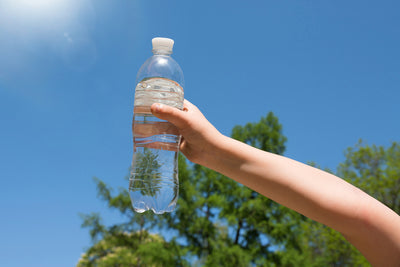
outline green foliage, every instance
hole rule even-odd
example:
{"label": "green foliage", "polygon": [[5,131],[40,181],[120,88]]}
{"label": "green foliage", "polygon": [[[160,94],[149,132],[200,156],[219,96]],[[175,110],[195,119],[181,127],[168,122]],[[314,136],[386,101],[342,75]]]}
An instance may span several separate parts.
{"label": "green foliage", "polygon": [[[339,165],[337,175],[365,191],[367,193],[376,198],[398,213],[400,212],[399,198],[400,186],[400,145],[394,141],[388,148],[374,145],[368,146],[361,141],[353,148],[348,148],[345,154],[346,158],[345,162]],[[325,226],[307,219],[300,223],[301,226],[296,237],[299,247],[294,249],[288,246],[282,251],[282,266],[370,266],[363,256],[337,232]]]}
{"label": "green foliage", "polygon": [[92,266],[102,267],[117,266],[176,266],[177,260],[172,252],[174,249],[174,243],[167,243],[160,235],[152,235],[145,231],[139,231],[134,233],[120,232],[116,232],[104,235],[103,239],[95,244],[83,255],[78,264],[77,267]]}
{"label": "green foliage", "polygon": [[354,148],[349,148],[346,152],[346,161],[339,166],[338,171],[338,175],[345,178],[348,182],[355,184],[367,193],[384,203],[398,214],[400,214],[400,143],[393,142],[386,150],[384,147],[374,145],[370,146],[365,144],[361,141]]}
{"label": "green foliage", "polygon": [[282,133],[282,126],[279,122],[277,117],[271,112],[269,112],[266,117],[262,117],[258,123],[248,123],[244,126],[235,126],[232,131],[232,138],[233,138],[263,150],[282,155],[286,148],[284,143],[288,140]]}
{"label": "green foliage", "polygon": [[147,148],[143,148],[143,152],[137,151],[135,155],[136,156],[134,170],[135,176],[133,180],[130,180],[129,188],[132,190],[140,190],[141,194],[145,196],[155,196],[161,188],[161,187],[157,185],[161,180],[161,174],[160,169],[161,165],[159,164],[157,150]]}
{"label": "green foliage", "polygon": [[[184,246],[205,266],[226,266],[231,265],[238,266],[265,265],[269,262],[280,262],[274,251],[274,246],[284,244],[291,233],[291,228],[281,223],[285,218],[285,213],[277,204],[240,184],[216,172],[199,165],[194,165],[187,178],[182,181],[182,188],[176,212],[168,215],[166,227],[175,230],[181,238],[185,239]],[[286,139],[281,132],[282,127],[271,112],[257,123],[248,123],[245,127],[237,126],[232,130],[232,137],[262,149],[280,153],[284,152]]]}
{"label": "green foliage", "polygon": [[365,259],[340,233],[310,219],[306,219],[300,223],[300,226],[296,236],[299,247],[295,248],[295,249],[289,246],[280,252],[282,255],[282,266],[308,266],[312,267],[325,266],[370,266]]}
{"label": "green foliage", "polygon": [[[364,257],[338,233],[297,213],[277,204],[253,191],[216,172],[198,165],[189,165],[184,157],[179,155],[179,166],[180,191],[176,212],[156,216],[151,212],[140,214],[133,212],[127,190],[122,188],[116,194],[103,182],[95,177],[99,198],[106,202],[111,209],[118,210],[124,218],[122,222],[109,226],[104,225],[99,214],[95,213],[81,216],[83,220],[82,227],[88,227],[93,244],[81,257],[77,266],[254,266],[369,266]],[[364,146],[360,143],[347,150],[345,162],[338,167],[338,175],[346,179],[382,201],[399,213],[400,167],[400,146],[395,142],[389,148]],[[282,128],[275,116],[270,113],[258,122],[235,127],[232,132],[233,137],[258,148],[280,154],[284,152],[286,139],[282,133]],[[148,154],[145,158],[154,163],[154,155]],[[174,236],[169,242],[163,238]],[[157,232],[165,235],[151,234]]]}
{"label": "green foliage", "polygon": [[88,215],[82,214],[80,215],[83,220],[82,227],[89,228],[89,232],[94,244],[83,254],[78,264],[79,267],[106,266],[187,266],[186,262],[182,257],[183,250],[179,246],[174,239],[169,242],[165,241],[163,237],[159,235],[149,233],[150,229],[155,229],[162,221],[162,217],[149,212],[141,214],[135,213],[132,208],[129,195],[127,189],[120,189],[118,194],[113,197],[112,190],[104,182],[97,178],[94,178],[97,188],[99,198],[108,203],[109,208],[118,210],[126,220],[115,225],[107,226],[103,225],[99,214],[93,213]]}

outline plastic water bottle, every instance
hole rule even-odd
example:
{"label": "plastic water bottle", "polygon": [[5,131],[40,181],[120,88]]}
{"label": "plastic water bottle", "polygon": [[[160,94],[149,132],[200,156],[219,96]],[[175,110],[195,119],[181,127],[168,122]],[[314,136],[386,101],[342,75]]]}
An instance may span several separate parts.
{"label": "plastic water bottle", "polygon": [[174,40],[166,38],[154,38],[152,42],[153,46],[153,54],[141,67],[137,75],[134,105],[134,113],[132,126],[134,147],[133,152],[132,169],[129,184],[129,189],[132,205],[135,211],[141,213],[147,210],[151,210],[157,214],[174,211],[179,191],[178,168],[178,157],[180,138],[177,128],[169,122],[159,119],[152,115],[149,107],[154,103],[160,103],[182,109],[184,96],[183,90],[184,82],[183,72],[177,62],[171,57]]}

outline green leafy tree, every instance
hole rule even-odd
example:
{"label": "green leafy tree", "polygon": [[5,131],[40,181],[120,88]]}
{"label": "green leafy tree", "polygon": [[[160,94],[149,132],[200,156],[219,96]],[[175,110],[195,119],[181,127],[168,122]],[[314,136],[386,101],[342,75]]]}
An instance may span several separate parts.
{"label": "green leafy tree", "polygon": [[386,205],[400,215],[400,144],[394,141],[388,148],[374,145],[370,146],[360,141],[355,147],[347,149],[346,154],[346,161],[339,166],[337,174],[344,178],[351,183],[355,184],[363,190]]}
{"label": "green leafy tree", "polygon": [[298,247],[295,249],[289,246],[285,247],[281,252],[280,250],[282,262],[281,266],[308,266],[312,267],[325,266],[336,266],[340,267],[345,266],[370,266],[363,256],[338,232],[330,228],[309,219],[299,221],[299,226],[297,234],[295,236]]}
{"label": "green leafy tree", "polygon": [[[87,227],[94,243],[81,258],[78,266],[245,266],[369,266],[364,257],[337,232],[284,207],[222,175],[199,165],[189,165],[182,155],[179,160],[180,192],[176,212],[156,216],[151,212],[139,214],[133,212],[128,192],[121,188],[117,194],[100,180],[95,179],[100,198],[107,203],[110,208],[118,210],[124,218],[122,222],[109,226],[102,224],[100,215],[95,213],[83,215],[83,227]],[[346,153],[346,161],[339,166],[337,174],[380,200],[399,213],[400,167],[400,146],[395,142],[388,148],[359,144],[354,148],[349,148]],[[286,139],[282,133],[282,126],[272,112],[258,122],[235,127],[232,131],[232,137],[260,149],[279,154],[284,154]],[[165,233],[174,237],[169,241],[165,240]],[[164,235],[150,234],[155,232],[164,233]],[[147,157],[155,160],[151,154]],[[155,170],[159,167],[154,165]]]}
{"label": "green leafy tree", "polygon": [[161,165],[159,162],[158,157],[159,155],[148,148],[144,147],[142,153],[138,150],[135,156],[135,164],[132,174],[136,174],[130,181],[129,188],[135,191],[140,190],[141,194],[145,196],[155,196],[159,192],[160,188],[159,183],[160,183],[161,175],[160,169]]}
{"label": "green leafy tree", "polygon": [[187,263],[183,256],[179,246],[174,239],[168,242],[160,235],[149,233],[158,228],[162,217],[156,215],[151,212],[140,214],[133,211],[128,191],[124,188],[120,189],[117,194],[113,195],[113,189],[107,186],[104,182],[97,178],[94,178],[97,188],[99,198],[108,203],[109,208],[118,210],[125,220],[116,224],[109,226],[103,225],[101,217],[98,213],[84,214],[80,214],[83,220],[82,227],[88,228],[93,244],[81,257],[78,263],[78,267],[106,266],[187,266]]}
{"label": "green leafy tree", "polygon": [[125,232],[115,232],[105,234],[101,240],[93,245],[81,258],[77,265],[78,267],[91,266],[103,267],[118,266],[130,266],[134,267],[139,266],[177,266],[177,260],[173,252],[175,248],[174,242],[166,242],[160,235],[152,235],[145,231],[140,231],[131,233]]}
{"label": "green leafy tree", "polygon": [[[186,260],[199,265],[212,266],[219,265],[224,266],[231,265],[235,266],[270,265],[279,264],[279,259],[276,255],[274,246],[284,244],[291,231],[291,225],[285,212],[282,207],[249,189],[225,177],[218,173],[199,165],[188,166],[184,158],[179,156],[180,194],[176,211],[172,213],[156,216],[151,213],[137,214],[132,212],[128,192],[123,189],[116,196],[112,196],[112,189],[108,187],[101,181],[96,179],[97,186],[100,198],[108,203],[109,207],[120,211],[127,221],[107,227],[101,223],[100,214],[81,215],[84,219],[83,227],[88,227],[94,244],[81,259],[89,258],[96,262],[101,258],[95,255],[103,255],[104,242],[112,246],[116,236],[121,239],[126,238],[136,238],[143,240],[139,235],[147,233],[151,230],[162,230],[175,233],[176,239],[172,240],[169,245],[174,247],[176,252],[175,265],[184,265]],[[284,153],[286,139],[282,133],[282,128],[274,114],[270,113],[256,123],[248,123],[245,127],[238,126],[233,129],[232,136],[251,145],[276,153]],[[148,155],[142,158],[153,163],[154,155]],[[150,245],[147,241],[139,244],[144,247]],[[133,258],[139,255],[128,254]],[[134,244],[126,242],[133,248]],[[155,171],[159,166],[153,166]],[[147,169],[142,169],[145,174]],[[109,257],[115,259],[119,257]]]}
{"label": "green leafy tree", "polygon": [[[374,145],[368,146],[361,141],[354,147],[348,148],[345,154],[346,158],[345,162],[339,165],[337,175],[363,190],[383,203],[398,213],[400,213],[399,193],[400,193],[400,145],[394,141],[388,148]],[[307,219],[300,222],[301,228],[296,236],[299,247],[293,249],[288,246],[282,252],[283,266],[371,266],[364,257],[349,243],[345,239],[341,234],[319,223]]]}
{"label": "green leafy tree", "polygon": [[[183,181],[177,210],[168,216],[166,227],[177,231],[179,237],[185,240],[182,244],[202,265],[209,266],[222,265],[246,266],[279,265],[280,259],[275,251],[277,246],[283,246],[288,242],[294,242],[295,239],[288,240],[294,229],[294,224],[288,220],[287,209],[232,180],[216,172],[196,164],[191,171],[190,179]],[[235,127],[232,132],[232,137],[258,148],[280,154],[284,153],[286,138],[282,133],[282,127],[272,112],[258,122]]]}

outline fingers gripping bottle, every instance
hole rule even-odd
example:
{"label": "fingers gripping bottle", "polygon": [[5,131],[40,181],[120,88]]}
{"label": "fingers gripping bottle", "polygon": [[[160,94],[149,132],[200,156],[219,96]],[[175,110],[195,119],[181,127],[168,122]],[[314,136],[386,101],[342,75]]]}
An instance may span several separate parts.
{"label": "fingers gripping bottle", "polygon": [[178,171],[178,157],[180,138],[177,128],[169,122],[159,119],[152,115],[149,107],[154,103],[160,103],[182,109],[184,96],[183,88],[184,84],[183,72],[177,62],[171,57],[174,40],[166,38],[154,38],[152,42],[153,46],[153,54],[141,67],[137,75],[134,105],[134,111],[132,127],[134,148],[133,153],[132,168],[129,183],[129,191],[132,204],[135,211],[141,213],[147,210],[151,210],[157,214],[174,211],[176,205],[179,190]]}

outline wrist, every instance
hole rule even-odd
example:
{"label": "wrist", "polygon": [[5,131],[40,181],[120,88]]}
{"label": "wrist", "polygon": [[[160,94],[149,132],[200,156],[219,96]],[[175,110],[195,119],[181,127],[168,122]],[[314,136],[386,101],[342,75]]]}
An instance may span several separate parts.
{"label": "wrist", "polygon": [[204,145],[199,154],[200,156],[197,161],[196,163],[204,166],[211,169],[216,170],[215,166],[221,161],[223,160],[223,147],[225,142],[230,138],[224,135],[217,131],[216,133],[211,134],[208,142]]}
{"label": "wrist", "polygon": [[241,153],[241,148],[240,146],[245,144],[240,142],[222,134],[218,132],[218,135],[213,135],[213,141],[209,143],[207,147],[206,146],[203,154],[202,152],[203,157],[200,164],[208,168],[212,169],[225,175],[230,176],[232,171],[237,168],[242,164],[242,160],[240,156],[236,155]]}

